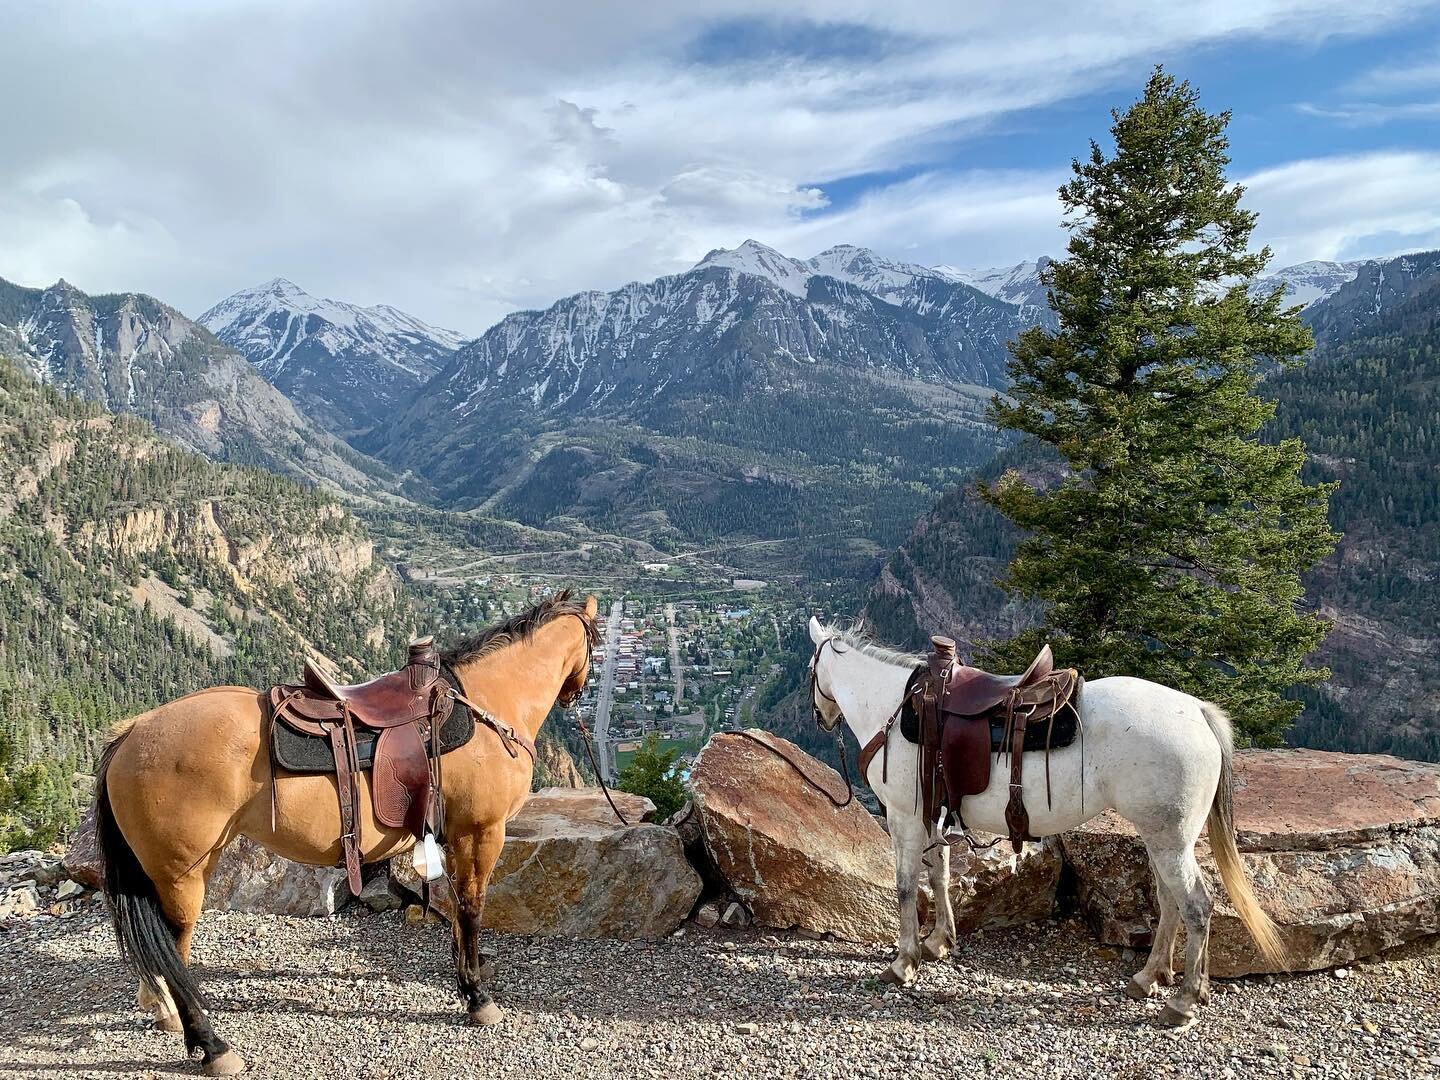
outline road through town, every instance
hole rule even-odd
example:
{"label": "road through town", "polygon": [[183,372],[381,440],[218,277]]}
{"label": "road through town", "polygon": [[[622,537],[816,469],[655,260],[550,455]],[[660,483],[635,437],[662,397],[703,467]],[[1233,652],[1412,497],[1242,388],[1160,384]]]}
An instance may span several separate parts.
{"label": "road through town", "polygon": [[614,759],[609,740],[609,730],[610,716],[613,700],[620,634],[620,626],[624,608],[622,599],[612,601],[606,621],[605,656],[596,702],[595,732],[600,766],[606,782],[611,782],[615,779]]}

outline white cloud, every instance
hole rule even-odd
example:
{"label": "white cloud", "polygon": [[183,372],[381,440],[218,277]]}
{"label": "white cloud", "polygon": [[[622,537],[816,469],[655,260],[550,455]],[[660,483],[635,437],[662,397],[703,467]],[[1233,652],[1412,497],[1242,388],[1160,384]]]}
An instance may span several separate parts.
{"label": "white cloud", "polygon": [[1440,88],[1440,50],[1433,50],[1426,54],[1417,56],[1405,61],[1398,61],[1394,59],[1363,74],[1348,84],[1346,89],[1353,94],[1366,96],[1381,95],[1395,95],[1421,90]]}
{"label": "white cloud", "polygon": [[1440,100],[1423,102],[1381,103],[1374,102],[1350,103],[1334,106],[1322,106],[1311,103],[1303,103],[1296,107],[1304,114],[1334,121],[1350,127],[1367,127],[1381,125],[1392,121],[1419,120],[1440,117]]}
{"label": "white cloud", "polygon": [[[1386,0],[1224,0],[1195,6],[1113,2],[1088,5],[1083,24],[1059,1],[998,9],[915,0],[794,0],[780,23],[760,0],[658,5],[317,2],[217,0],[203,4],[159,5],[6,5],[0,13],[0,92],[12,105],[0,117],[0,275],[42,285],[62,274],[88,290],[144,288],[195,313],[232,290],[282,273],[317,293],[395,305],[474,333],[513,307],[545,304],[565,293],[683,269],[710,249],[753,236],[802,253],[844,240],[927,261],[1003,262],[1059,248],[1054,174],[953,171],[956,141],[1009,115],[1107,86],[1133,95],[1153,59],[1245,37],[1301,39],[1370,32],[1408,16],[1417,5]],[[905,175],[854,200],[826,201],[825,186],[862,172]],[[749,33],[746,48],[726,51],[726,35],[739,26]],[[1091,131],[1055,151],[1062,163]]]}
{"label": "white cloud", "polygon": [[1389,256],[1403,251],[1440,247],[1440,207],[1435,178],[1440,175],[1440,152],[1385,152],[1304,160],[1255,173],[1243,181],[1247,188],[1246,205],[1260,214],[1257,238],[1273,247],[1276,266],[1314,259],[1341,259]]}

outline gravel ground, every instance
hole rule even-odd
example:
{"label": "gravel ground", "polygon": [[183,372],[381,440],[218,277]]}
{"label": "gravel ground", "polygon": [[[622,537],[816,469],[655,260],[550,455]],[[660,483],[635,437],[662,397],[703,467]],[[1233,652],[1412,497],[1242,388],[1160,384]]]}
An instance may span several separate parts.
{"label": "gravel ground", "polygon": [[[448,932],[438,925],[411,926],[398,914],[296,919],[210,913],[198,932],[195,957],[212,998],[217,1029],[252,1063],[248,1075],[383,1077],[403,1075],[548,1078],[611,1077],[1068,1077],[1440,1077],[1440,945],[1434,940],[1340,972],[1222,983],[1201,1024],[1179,1033],[1156,1026],[1159,1003],[1132,1003],[1120,992],[1136,963],[1093,943],[1073,920],[967,938],[957,959],[925,968],[916,990],[897,991],[876,982],[886,950],[789,936],[687,930],[656,944],[490,937],[486,946],[497,953],[496,994],[509,1016],[498,1029],[470,1028],[453,992]],[[63,919],[37,918],[0,932],[0,1076],[198,1075],[198,1064],[183,1060],[180,1036],[153,1031],[134,1007],[134,984],[119,968],[108,922],[94,908]]]}

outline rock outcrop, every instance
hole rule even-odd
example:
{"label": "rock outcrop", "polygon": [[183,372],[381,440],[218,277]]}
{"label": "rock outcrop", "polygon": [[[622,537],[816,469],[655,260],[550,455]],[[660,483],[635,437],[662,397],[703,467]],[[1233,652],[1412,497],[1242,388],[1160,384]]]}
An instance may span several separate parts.
{"label": "rock outcrop", "polygon": [[[630,825],[619,823],[598,788],[547,788],[534,793],[508,826],[505,845],[487,891],[483,925],[497,931],[544,936],[628,938],[661,938],[677,928],[689,914],[701,892],[701,880],[685,858],[682,841],[675,829],[646,822],[655,809],[648,799],[619,792],[612,793]],[[418,883],[407,854],[392,861],[391,870],[397,881],[413,891]],[[437,889],[436,905],[448,915],[451,906],[444,889]]]}
{"label": "rock outcrop", "polygon": [[784,739],[762,731],[715,734],[698,757],[691,775],[695,804],[711,860],[760,925],[779,928],[801,927],[855,941],[893,941],[898,930],[893,856],[887,834],[858,801],[839,808],[811,784],[807,784],[779,755],[783,755],[838,799],[846,790],[841,776]]}
{"label": "rock outcrop", "polygon": [[87,810],[71,836],[70,841],[62,860],[65,871],[69,877],[92,889],[99,889],[103,886],[104,866],[99,850],[93,806]]}
{"label": "rock outcrop", "polygon": [[[1237,754],[1236,820],[1239,844],[1248,873],[1262,904],[1281,927],[1295,970],[1314,970],[1340,964],[1440,931],[1440,766],[1375,755],[1349,755],[1307,750],[1247,751]],[[1130,825],[1109,812],[1064,837],[1065,857],[1075,870],[1081,909],[1102,941],[1118,945],[1148,945],[1155,916],[1154,895],[1144,848]],[[1212,927],[1211,968],[1218,977],[1269,971],[1225,897],[1206,843],[1202,838],[1199,859],[1217,903]]]}
{"label": "rock outcrop", "polygon": [[1020,925],[1049,917],[1054,908],[1063,866],[1061,843],[1057,837],[1025,844],[1020,853],[1016,854],[1006,840],[986,849],[971,851],[963,843],[952,847],[949,891],[958,933],[963,935],[979,929]]}
{"label": "rock outcrop", "polygon": [[222,854],[206,890],[206,909],[290,916],[323,916],[333,914],[347,904],[351,898],[343,869],[295,863],[280,857],[242,836],[230,843]]}

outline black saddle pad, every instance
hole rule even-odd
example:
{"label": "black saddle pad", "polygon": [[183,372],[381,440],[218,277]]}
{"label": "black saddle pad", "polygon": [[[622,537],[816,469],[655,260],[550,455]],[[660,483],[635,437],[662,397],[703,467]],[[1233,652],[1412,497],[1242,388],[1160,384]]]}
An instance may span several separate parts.
{"label": "black saddle pad", "polygon": [[[330,742],[327,737],[306,735],[278,723],[273,726],[274,761],[284,770],[299,773],[335,773],[335,764]],[[474,733],[474,716],[467,706],[457,701],[440,729],[440,754],[455,750],[469,742]],[[372,768],[375,742],[380,733],[357,725],[356,730],[357,757],[362,771]]]}
{"label": "black saddle pad", "polygon": [[[1068,704],[1046,721],[1032,722],[1027,726],[1023,748],[1025,752],[1067,747],[1076,740],[1079,728],[1078,705],[1080,693],[1078,689]],[[919,716],[908,701],[902,713],[900,724],[902,736],[911,743],[919,744]],[[1003,715],[990,723],[991,753],[1007,751]],[[954,717],[947,717],[946,722],[966,722]]]}

